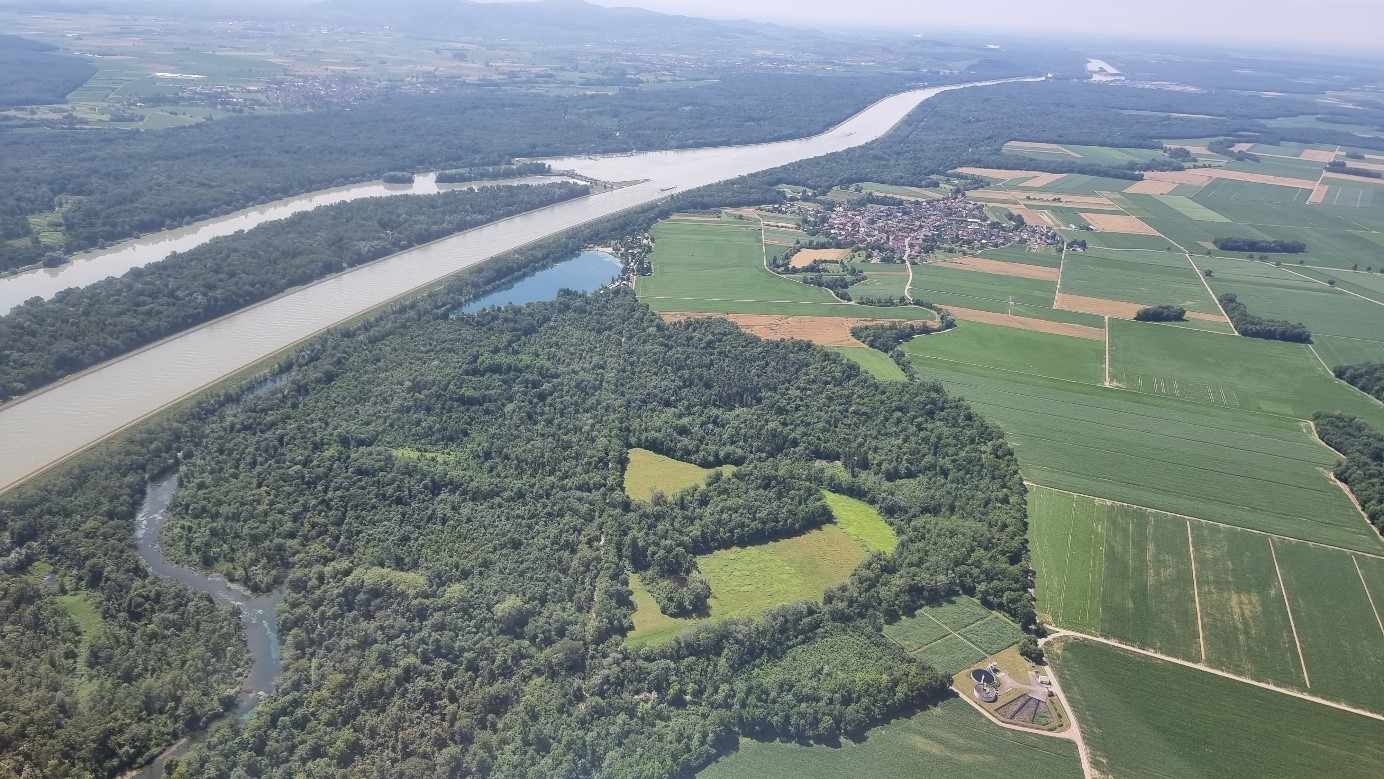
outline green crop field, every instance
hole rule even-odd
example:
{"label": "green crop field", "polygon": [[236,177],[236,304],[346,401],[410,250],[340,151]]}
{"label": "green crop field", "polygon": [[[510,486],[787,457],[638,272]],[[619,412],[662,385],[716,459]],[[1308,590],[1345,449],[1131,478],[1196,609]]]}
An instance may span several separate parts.
{"label": "green crop field", "polygon": [[[636,448],[629,451],[629,460],[624,477],[624,489],[630,497],[639,500],[650,500],[656,491],[671,496],[685,489],[705,483],[708,476],[718,469],[705,468],[671,458],[643,449]],[[733,466],[723,466],[719,469],[728,474]]]}
{"label": "green crop field", "polygon": [[849,536],[854,539],[868,551],[891,553],[897,548],[898,540],[896,533],[880,515],[876,509],[868,504],[850,497],[825,491],[823,495],[833,515],[835,523]]}
{"label": "green crop field", "polygon": [[830,347],[830,350],[858,364],[877,379],[888,381],[903,381],[907,378],[902,369],[887,355],[877,350],[866,347]]}
{"label": "green crop field", "polygon": [[1154,394],[1189,402],[1306,419],[1317,411],[1338,411],[1355,414],[1384,430],[1384,408],[1334,378],[1306,345],[1216,334],[1184,329],[1145,326],[1140,323],[1112,320],[1110,327],[1110,365],[1112,382],[1132,392]]}
{"label": "green crop field", "polygon": [[1328,698],[1346,701],[1376,711],[1384,710],[1384,676],[1376,671],[1384,667],[1384,631],[1352,555],[1344,552],[1299,544],[1274,544],[1275,552],[1309,677],[1308,686],[1313,693]]}
{"label": "green crop field", "polygon": [[975,322],[964,322],[952,331],[913,339],[904,346],[904,352],[914,361],[933,360],[949,363],[962,363],[1098,385],[1103,383],[1105,344],[1099,340],[1037,332]]}
{"label": "green crop field", "polygon": [[1052,305],[1055,295],[1055,283],[1048,281],[985,273],[950,267],[937,263],[929,263],[915,268],[913,295],[944,306],[964,308],[1100,327],[1103,320],[1099,317],[1081,313],[1053,310]]}
{"label": "green crop field", "polygon": [[995,260],[1055,268],[1060,267],[1062,258],[1061,252],[1051,247],[1035,250],[1024,247],[1012,247],[1006,247],[989,249],[979,252],[977,256]]}
{"label": "green crop field", "polygon": [[[1374,553],[1384,548],[1377,535],[1367,528],[1346,496],[1321,471],[1333,466],[1336,458],[1296,420],[1165,398],[921,358],[912,359],[921,377],[938,381],[1003,427],[1027,478],[1044,485],[1156,509]],[[1232,336],[1206,336],[1234,340]]]}
{"label": "green crop field", "polygon": [[953,633],[927,647],[913,653],[913,657],[928,664],[943,675],[950,676],[981,663],[988,655],[957,634]]}
{"label": "green crop field", "polygon": [[958,631],[958,635],[984,652],[987,656],[996,654],[1018,643],[1024,636],[1022,630],[1005,618],[998,616],[991,616]]}
{"label": "green crop field", "polygon": [[1185,659],[1200,660],[1187,520],[1036,487],[1030,493],[1030,540],[1037,580],[1038,612],[1056,625],[1083,632],[1105,635]]}
{"label": "green crop field", "polygon": [[1290,266],[1280,268],[1270,264],[1226,259],[1207,258],[1198,264],[1213,270],[1214,276],[1208,280],[1217,294],[1234,293],[1256,316],[1304,323],[1316,339],[1322,335],[1368,342],[1365,347],[1384,348],[1384,305],[1355,295],[1341,288],[1333,288]]}
{"label": "green crop field", "polygon": [[1062,234],[1069,240],[1085,240],[1091,249],[1101,249],[1163,251],[1176,250],[1172,242],[1160,236],[1117,233],[1108,233],[1063,230]]}
{"label": "green crop field", "polygon": [[[754,304],[758,301],[772,302],[779,301],[840,305],[826,290],[805,285],[772,273],[763,267],[763,249],[757,224],[713,221],[701,222],[662,222],[650,231],[657,243],[650,259],[654,274],[638,279],[637,290],[641,298],[657,311],[713,311],[755,313],[771,313]],[[691,301],[699,301],[702,307],[688,307]]]}
{"label": "green crop field", "polygon": [[918,777],[965,777],[969,779],[1014,779],[1017,767],[1026,779],[1076,779],[1082,772],[1074,743],[1046,736],[1001,729],[959,699],[952,698],[918,713],[868,731],[867,738],[858,743],[846,742],[839,746],[810,745],[742,739],[738,749],[697,774],[700,779],[859,779],[914,779]]}
{"label": "green crop field", "polygon": [[[1255,679],[1283,686],[1302,688],[1304,684],[1301,663],[1296,651],[1286,603],[1278,579],[1268,537],[1237,529],[1203,523],[1192,523],[1194,558],[1197,568],[1197,584],[1202,612],[1208,664]],[[1280,547],[1295,542],[1279,542]]]}
{"label": "green crop field", "polygon": [[907,271],[900,266],[885,266],[897,270],[887,271],[875,271],[871,265],[865,265],[866,277],[865,281],[852,285],[848,291],[852,299],[857,301],[882,300],[896,300],[905,296],[905,289],[908,279]]}
{"label": "green crop field", "polygon": [[1172,195],[1152,195],[1153,198],[1184,216],[1195,221],[1208,222],[1226,222],[1231,221],[1226,216],[1202,203],[1187,197]]}
{"label": "green crop field", "polygon": [[945,675],[953,675],[1016,644],[1025,634],[1007,619],[988,610],[972,598],[959,596],[939,604],[920,609],[914,614],[884,628],[884,633],[914,657],[927,663]]}
{"label": "green crop field", "polygon": [[1053,647],[1048,654],[1075,710],[1098,771],[1125,779],[1258,779],[1262,777],[1337,777],[1345,779],[1376,778],[1384,761],[1384,722],[1087,641],[1070,640]]}
{"label": "green crop field", "polygon": [[1208,292],[1191,264],[1179,253],[1140,251],[1091,250],[1086,252],[1069,253],[1064,265],[1060,288],[1065,293],[1151,305],[1172,304],[1194,311],[1209,314],[1220,313],[1216,303]]}

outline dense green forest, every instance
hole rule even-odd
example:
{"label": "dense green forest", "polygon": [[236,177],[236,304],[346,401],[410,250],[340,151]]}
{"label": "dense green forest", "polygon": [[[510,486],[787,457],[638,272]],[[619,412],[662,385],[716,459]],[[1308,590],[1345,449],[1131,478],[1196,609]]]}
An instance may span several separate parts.
{"label": "dense green forest", "polygon": [[55,52],[55,47],[48,44],[11,35],[0,35],[0,106],[19,106],[62,102],[68,94],[91,78],[97,69],[85,59]]}
{"label": "dense green forest", "polygon": [[1316,413],[1313,418],[1316,433],[1327,445],[1344,455],[1345,460],[1336,467],[1334,472],[1337,478],[1348,486],[1372,524],[1384,534],[1384,435],[1359,418],[1340,413]]}
{"label": "dense green forest", "polygon": [[[217,607],[209,597],[153,577],[133,551],[132,520],[143,497],[147,475],[174,462],[175,443],[187,428],[186,422],[148,425],[128,435],[122,444],[105,447],[55,475],[0,498],[0,714],[0,776],[105,777],[150,759],[181,734],[232,705],[249,660],[239,616]],[[50,584],[42,573],[49,568],[55,576]]]}
{"label": "dense green forest", "polygon": [[1363,363],[1359,364],[1338,366],[1333,371],[1336,377],[1350,384],[1381,401],[1384,401],[1384,363]]}
{"label": "dense green forest", "polygon": [[190,327],[201,324],[294,287],[359,264],[460,231],[587,193],[586,185],[560,183],[537,186],[491,187],[432,195],[371,198],[324,207],[221,238],[146,267],[81,288],[66,289],[49,300],[34,298],[0,318],[0,402]]}
{"label": "dense green forest", "polygon": [[379,177],[387,172],[466,168],[507,164],[516,156],[577,154],[779,140],[820,132],[870,103],[912,83],[905,74],[819,76],[724,73],[712,84],[690,88],[559,97],[507,92],[478,85],[434,95],[391,95],[374,102],[302,114],[240,117],[156,132],[61,131],[40,133],[0,132],[0,219],[7,241],[0,243],[0,271],[37,262],[54,247],[39,245],[22,216],[53,210],[66,195],[64,252],[71,252],[311,190]]}
{"label": "dense green forest", "polygon": [[[279,615],[287,668],[279,692],[241,732],[217,741],[185,767],[189,776],[292,776],[307,772],[385,775],[668,776],[705,762],[737,733],[828,739],[939,693],[946,681],[878,639],[877,625],[932,599],[965,590],[1027,623],[1034,619],[1025,587],[1024,495],[1013,457],[998,431],[930,383],[880,385],[852,364],[804,343],[767,343],[713,320],[666,325],[625,291],[454,318],[436,304],[319,342],[285,390],[225,407],[209,419],[188,462],[164,542],[171,555],[223,570],[260,591],[283,582],[289,591]],[[873,557],[820,605],[789,606],[760,620],[716,623],[662,648],[634,650],[621,643],[631,612],[626,575],[631,568],[676,569],[680,556],[798,532],[828,519],[820,500],[783,501],[826,487],[876,504],[902,538],[894,555]],[[737,472],[671,501],[635,506],[623,493],[623,472],[629,447],[642,447],[701,464],[737,463]],[[831,662],[871,669],[823,677],[819,665],[797,660],[841,646]]]}

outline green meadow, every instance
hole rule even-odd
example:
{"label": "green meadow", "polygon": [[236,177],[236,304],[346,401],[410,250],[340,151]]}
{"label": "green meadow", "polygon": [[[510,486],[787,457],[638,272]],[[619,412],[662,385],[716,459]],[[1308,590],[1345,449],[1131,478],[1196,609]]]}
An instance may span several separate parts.
{"label": "green meadow", "polygon": [[734,466],[722,466],[718,468],[705,468],[658,454],[644,449],[637,448],[629,450],[627,467],[624,476],[624,488],[627,495],[638,500],[650,500],[657,491],[670,496],[694,486],[703,485],[711,474],[718,470],[728,474]]}

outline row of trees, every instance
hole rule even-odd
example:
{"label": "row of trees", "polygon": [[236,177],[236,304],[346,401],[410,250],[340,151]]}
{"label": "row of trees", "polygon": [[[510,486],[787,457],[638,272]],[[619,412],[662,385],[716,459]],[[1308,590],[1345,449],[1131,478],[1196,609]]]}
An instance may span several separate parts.
{"label": "row of trees", "polygon": [[1338,366],[1333,371],[1335,376],[1379,400],[1384,402],[1384,363],[1363,363],[1359,364]]}
{"label": "row of trees", "polygon": [[1301,343],[1312,343],[1311,332],[1301,323],[1292,323],[1285,320],[1275,320],[1265,319],[1251,313],[1243,303],[1239,302],[1236,295],[1232,293],[1226,293],[1220,297],[1219,302],[1239,335],[1256,338]]}
{"label": "row of trees", "polygon": [[1337,465],[1334,472],[1337,478],[1349,487],[1372,524],[1384,534],[1384,436],[1363,420],[1353,416],[1339,413],[1316,413],[1313,418],[1315,429],[1321,440],[1344,456],[1344,461]]}
{"label": "row of trees", "polygon": [[1227,251],[1261,253],[1279,253],[1298,254],[1306,252],[1307,246],[1304,242],[1272,239],[1264,239],[1241,237],[1222,237],[1213,240],[1213,244],[1218,250]]}
{"label": "row of trees", "polygon": [[1134,316],[1135,321],[1159,322],[1180,321],[1185,321],[1186,309],[1182,307],[1171,305],[1158,305],[1139,309]]}
{"label": "row of trees", "polygon": [[432,195],[371,198],[324,207],[221,238],[149,266],[81,288],[66,289],[48,301],[35,297],[0,319],[0,402],[160,339],[338,271],[489,222],[588,193],[586,185],[565,183],[536,186],[491,187]]}

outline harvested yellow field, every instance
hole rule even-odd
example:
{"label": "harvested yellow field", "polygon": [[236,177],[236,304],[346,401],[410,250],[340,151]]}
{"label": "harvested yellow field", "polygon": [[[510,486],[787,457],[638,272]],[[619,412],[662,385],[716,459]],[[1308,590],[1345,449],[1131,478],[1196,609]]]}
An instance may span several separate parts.
{"label": "harvested yellow field", "polygon": [[1313,205],[1320,204],[1324,201],[1328,194],[1329,186],[1320,183],[1315,187],[1313,192],[1306,202],[1307,205]]}
{"label": "harvested yellow field", "polygon": [[669,323],[702,317],[716,317],[729,320],[745,331],[766,340],[798,339],[829,347],[856,347],[864,346],[851,335],[850,329],[863,325],[897,323],[901,321],[866,318],[819,316],[661,312],[659,316]]}
{"label": "harvested yellow field", "polygon": [[1314,182],[1300,179],[1228,170],[1216,168],[1205,168],[1192,171],[1145,172],[1145,180],[1165,181],[1180,184],[1190,184],[1200,186],[1205,186],[1215,179],[1226,179],[1279,186],[1284,186],[1302,189],[1310,189],[1315,186]]}
{"label": "harvested yellow field", "polygon": [[790,259],[790,268],[805,268],[816,262],[838,262],[850,255],[850,249],[801,249]]}
{"label": "harvested yellow field", "polygon": [[1118,215],[1102,213],[1084,213],[1080,215],[1098,231],[1142,235],[1160,235],[1155,229],[1143,222],[1139,218],[1127,215]]}
{"label": "harvested yellow field", "polygon": [[963,257],[945,261],[948,266],[998,275],[1010,276],[1051,281],[1057,281],[1060,272],[1058,268],[1054,268],[974,257]]}
{"label": "harvested yellow field", "polygon": [[1315,150],[1309,149],[1301,151],[1299,158],[1304,160],[1324,163],[1333,161],[1335,157],[1335,152],[1326,150]]}
{"label": "harvested yellow field", "polygon": [[[1059,292],[1056,296],[1054,308],[1064,310],[1122,319],[1133,319],[1136,313],[1148,305],[1145,304],[1068,294]],[[1206,321],[1225,322],[1225,318],[1218,314],[1207,314],[1188,310],[1186,314],[1186,318]]]}
{"label": "harvested yellow field", "polygon": [[946,307],[955,319],[1010,327],[1020,329],[1099,340],[1105,340],[1106,335],[1103,329],[1081,325],[1058,322],[993,312],[953,307]]}
{"label": "harvested yellow field", "polygon": [[1232,151],[1240,152],[1249,151],[1254,145],[1254,143],[1248,142],[1235,143],[1230,147]]}
{"label": "harvested yellow field", "polygon": [[1154,195],[1171,194],[1179,185],[1173,182],[1146,179],[1135,183],[1125,189],[1124,192],[1130,194],[1149,194]]}
{"label": "harvested yellow field", "polygon": [[1066,174],[1045,173],[1027,170],[1004,169],[971,167],[964,167],[956,169],[960,172],[969,175],[1001,179],[1007,181],[1017,179],[1027,179],[1021,186],[1038,188],[1049,186],[1065,177]]}

